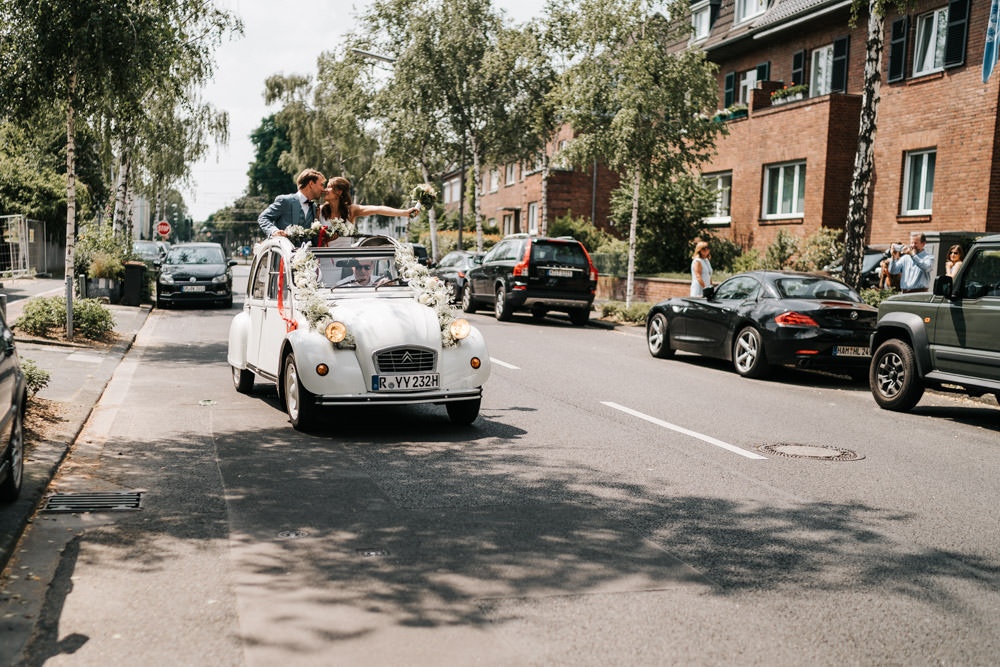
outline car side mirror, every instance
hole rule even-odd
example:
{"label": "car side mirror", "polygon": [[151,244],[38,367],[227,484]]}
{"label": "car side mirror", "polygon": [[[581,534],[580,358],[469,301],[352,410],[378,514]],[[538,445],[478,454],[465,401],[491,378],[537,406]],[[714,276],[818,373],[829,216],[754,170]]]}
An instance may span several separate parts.
{"label": "car side mirror", "polygon": [[715,286],[708,286],[703,289],[703,294],[705,299],[710,300],[714,299],[715,295]]}
{"label": "car side mirror", "polygon": [[933,287],[933,295],[942,296],[949,299],[952,299],[953,277],[946,275],[941,275],[935,279]]}
{"label": "car side mirror", "polygon": [[235,260],[232,260],[232,259],[227,262],[227,266],[231,267],[234,266],[235,266],[239,263]]}
{"label": "car side mirror", "polygon": [[475,265],[482,265],[483,261],[483,257],[473,257],[471,262]]}
{"label": "car side mirror", "polygon": [[158,269],[159,268],[160,268],[162,264],[162,260],[157,259],[152,262],[153,266]]}

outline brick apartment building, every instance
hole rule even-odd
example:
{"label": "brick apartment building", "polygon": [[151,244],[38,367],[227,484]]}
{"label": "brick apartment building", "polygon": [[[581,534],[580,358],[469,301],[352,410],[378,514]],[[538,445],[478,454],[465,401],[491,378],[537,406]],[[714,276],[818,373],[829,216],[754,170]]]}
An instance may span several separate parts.
{"label": "brick apartment building", "polygon": [[[720,193],[712,222],[718,234],[753,247],[766,247],[781,229],[805,237],[821,227],[843,228],[847,212],[862,93],[867,16],[861,15],[855,28],[849,26],[850,1],[837,0],[711,0],[691,0],[691,16],[696,34],[689,46],[702,49],[719,67],[719,107],[745,104],[749,108],[725,121],[730,133],[717,141],[718,154],[702,168],[706,181]],[[870,244],[906,239],[911,231],[962,230],[1000,232],[1000,156],[997,145],[999,72],[983,84],[981,68],[990,4],[984,0],[917,0],[908,14],[887,14],[875,156],[875,177],[870,204]],[[803,100],[772,105],[771,91],[791,84],[809,84]]]}
{"label": "brick apartment building", "polygon": [[[501,234],[520,233],[544,234],[548,226],[542,219],[542,172],[538,167],[520,163],[484,167],[482,171],[480,204],[484,225],[498,228]],[[618,176],[601,165],[592,166],[585,170],[575,169],[560,160],[558,153],[574,135],[570,126],[564,125],[556,137],[547,147],[551,162],[547,193],[547,217],[548,223],[571,212],[575,216],[590,219],[600,228],[610,231],[610,194],[619,184]],[[460,174],[458,169],[443,178],[442,200],[446,213],[458,212],[461,193]],[[469,221],[473,218],[468,201],[463,212]]]}

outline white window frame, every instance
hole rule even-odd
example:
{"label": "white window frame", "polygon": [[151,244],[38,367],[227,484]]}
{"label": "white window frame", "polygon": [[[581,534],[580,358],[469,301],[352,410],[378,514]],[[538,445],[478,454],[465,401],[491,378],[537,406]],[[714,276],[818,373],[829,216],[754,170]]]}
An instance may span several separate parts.
{"label": "white window frame", "polygon": [[[948,21],[948,7],[946,6],[918,17],[914,41],[913,76],[919,76],[936,72],[943,70],[943,63]],[[934,49],[933,54],[928,50],[932,45]],[[932,58],[931,63],[927,62],[928,57]]]}
{"label": "white window frame", "polygon": [[739,24],[764,13],[767,8],[767,0],[736,0],[735,15],[735,24]]}
{"label": "white window frame", "polygon": [[716,193],[716,197],[712,214],[704,219],[705,224],[716,225],[722,225],[731,223],[731,205],[732,171],[702,175],[703,184],[708,188]]}
{"label": "white window frame", "polygon": [[[766,165],[764,171],[763,195],[761,210],[763,219],[772,220],[803,218],[804,214],[806,160],[800,160]],[[783,212],[783,199],[781,195],[787,188],[789,176],[791,180],[792,201],[789,210]],[[770,210],[772,187],[776,193],[775,202],[777,210]]]}
{"label": "white window frame", "polygon": [[737,103],[749,105],[752,90],[756,88],[757,78],[757,70],[755,68],[739,73],[739,89]]}
{"label": "white window frame", "polygon": [[811,65],[810,74],[809,97],[815,97],[830,94],[832,87],[833,43],[813,50],[811,54]]}
{"label": "white window frame", "polygon": [[499,183],[500,177],[498,168],[495,167],[490,170],[490,181],[489,192],[497,192],[499,187]]}
{"label": "white window frame", "polygon": [[[901,214],[906,215],[926,215],[932,213],[935,169],[936,165],[936,148],[909,151],[905,155],[903,190],[903,196],[901,204]],[[917,198],[912,208],[910,203],[915,194]],[[915,185],[918,192],[913,192]]]}
{"label": "white window frame", "polygon": [[710,4],[708,0],[706,0],[691,5],[692,28],[693,30],[691,42],[699,42],[708,38],[711,29],[710,22]]}
{"label": "white window frame", "polygon": [[515,176],[515,163],[508,163],[505,168],[505,186],[509,186],[514,184],[516,179]]}
{"label": "white window frame", "polygon": [[532,235],[537,235],[539,232],[539,202],[532,202],[528,204],[528,233]]}
{"label": "white window frame", "polygon": [[514,217],[513,213],[507,213],[502,216],[503,226],[502,232],[504,236],[509,235],[515,233],[514,226]]}

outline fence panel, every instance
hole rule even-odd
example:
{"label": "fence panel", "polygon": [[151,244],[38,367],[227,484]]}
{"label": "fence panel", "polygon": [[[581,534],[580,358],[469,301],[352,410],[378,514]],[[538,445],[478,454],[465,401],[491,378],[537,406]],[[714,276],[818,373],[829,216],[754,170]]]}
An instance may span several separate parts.
{"label": "fence panel", "polygon": [[0,216],[0,229],[3,233],[0,237],[0,276],[7,278],[29,277],[35,275],[29,264],[29,235],[27,219],[22,215]]}

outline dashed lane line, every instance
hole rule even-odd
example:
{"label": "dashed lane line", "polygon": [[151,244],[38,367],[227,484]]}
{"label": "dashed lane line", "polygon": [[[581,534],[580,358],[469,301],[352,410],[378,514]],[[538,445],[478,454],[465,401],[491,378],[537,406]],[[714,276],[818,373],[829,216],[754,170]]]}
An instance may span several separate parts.
{"label": "dashed lane line", "polygon": [[521,370],[518,366],[502,361],[493,357],[490,357],[490,362],[499,366],[513,370]]}
{"label": "dashed lane line", "polygon": [[625,413],[657,425],[703,441],[707,443],[751,459],[760,460],[767,460],[765,457],[717,439],[656,418],[626,407],[613,402],[602,401],[602,404]]}

